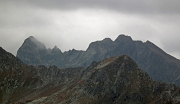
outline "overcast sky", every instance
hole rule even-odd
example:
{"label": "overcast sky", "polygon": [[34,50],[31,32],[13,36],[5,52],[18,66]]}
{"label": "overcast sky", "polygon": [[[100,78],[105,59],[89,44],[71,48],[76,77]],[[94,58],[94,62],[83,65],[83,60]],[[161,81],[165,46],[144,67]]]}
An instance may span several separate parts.
{"label": "overcast sky", "polygon": [[86,50],[90,42],[104,39],[104,38],[108,37],[114,40],[119,34],[123,34],[131,36],[135,40],[142,40],[144,43],[147,39],[152,42],[161,48],[166,52],[180,59],[180,0],[0,0],[0,46],[7,50],[15,55],[18,49],[22,44],[24,40],[30,36],[33,36],[45,44],[47,48],[53,48],[55,45],[63,51],[68,51],[69,49]]}

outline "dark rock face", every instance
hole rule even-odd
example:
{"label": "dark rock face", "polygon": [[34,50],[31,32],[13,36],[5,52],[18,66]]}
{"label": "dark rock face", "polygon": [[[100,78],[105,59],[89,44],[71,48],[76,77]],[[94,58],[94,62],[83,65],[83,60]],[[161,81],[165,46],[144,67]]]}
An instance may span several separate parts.
{"label": "dark rock face", "polygon": [[[89,46],[86,51],[71,50],[63,53],[56,47],[53,49],[46,49],[44,45],[33,45],[34,41],[31,41],[32,36],[25,40],[25,41],[17,53],[17,57],[21,59],[24,63],[31,65],[47,65],[45,66],[55,65],[59,67],[60,68],[77,67],[81,66],[86,67],[91,63],[94,61],[100,61],[106,58],[112,57],[120,55],[125,54],[129,56],[134,60],[135,60],[140,67],[141,68],[145,70],[154,80],[160,80],[166,82],[175,83],[176,85],[180,85],[180,60],[177,59],[169,55],[152,43],[148,41],[144,43],[140,41],[133,41],[131,37],[123,35],[119,35],[115,41],[110,40],[112,39],[106,38],[101,41],[92,42]],[[37,41],[37,39],[35,43],[39,43]]]}
{"label": "dark rock face", "polygon": [[180,103],[180,88],[179,88],[172,84],[167,84],[160,82],[156,82],[151,79],[145,71],[141,70],[138,66],[129,56],[123,55],[117,57],[107,58],[102,61],[98,62],[94,62],[86,69],[81,67],[77,68],[59,69],[55,66],[51,66],[48,68],[44,66],[30,66],[23,64],[20,60],[1,48],[0,49],[0,103],[5,104],[13,103],[16,104],[21,104],[25,103],[30,104],[74,104],[72,103],[79,104],[120,104],[145,104],[149,103],[154,104],[164,104],[169,103],[173,104]]}

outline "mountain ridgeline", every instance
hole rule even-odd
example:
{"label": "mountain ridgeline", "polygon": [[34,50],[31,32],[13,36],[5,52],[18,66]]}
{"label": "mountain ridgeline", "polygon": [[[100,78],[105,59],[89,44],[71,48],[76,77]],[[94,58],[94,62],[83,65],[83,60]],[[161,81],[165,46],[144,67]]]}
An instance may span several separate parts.
{"label": "mountain ridgeline", "polygon": [[162,82],[154,81],[148,75],[145,71],[141,70],[135,62],[131,58],[126,55],[123,55],[115,57],[107,58],[102,61],[96,62],[95,61],[86,68],[81,67],[75,68],[60,69],[55,66],[51,66],[48,68],[42,65],[37,66],[27,65],[22,62],[17,58],[0,47],[0,103],[3,104],[86,104],[136,104],[176,104],[180,103],[180,88],[179,88],[172,84],[166,84]]}
{"label": "mountain ridgeline", "polygon": [[47,49],[44,44],[40,42],[33,37],[32,36],[26,39],[22,45],[19,49],[17,53],[17,57],[25,63],[31,65],[43,65],[47,66],[54,65],[58,66],[60,68],[64,68],[77,67],[81,66],[86,67],[94,61],[100,61],[106,58],[112,57],[125,54],[126,55],[130,56],[139,66],[141,68],[147,72],[154,80],[160,80],[164,82],[176,83],[174,84],[179,85],[180,85],[180,60],[179,60],[168,54],[151,42],[149,41],[143,43],[142,41],[134,41],[131,37],[123,35],[119,35],[113,42],[110,38],[106,38],[101,41],[96,41],[91,43],[87,49],[86,51],[82,51],[76,50],[75,49],[67,51],[63,53],[60,49],[55,46],[53,49]]}

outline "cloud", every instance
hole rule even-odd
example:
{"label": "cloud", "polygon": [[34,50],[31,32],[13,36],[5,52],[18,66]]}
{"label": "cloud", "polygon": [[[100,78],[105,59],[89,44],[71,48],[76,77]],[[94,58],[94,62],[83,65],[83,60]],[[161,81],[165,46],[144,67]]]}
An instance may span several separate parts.
{"label": "cloud", "polygon": [[15,55],[17,50],[21,45],[26,38],[30,36],[34,36],[40,41],[44,43],[48,48],[52,48],[55,44],[63,51],[65,51],[73,48],[81,50],[86,50],[90,42],[98,40],[102,40],[104,38],[109,37],[114,40],[119,34],[124,34],[129,35],[135,40],[140,40],[144,41],[149,40],[156,44],[167,52],[179,58],[180,58],[180,43],[179,38],[180,28],[180,1],[175,0],[173,1],[165,0],[161,1],[153,0],[130,0],[74,0],[70,0],[66,1],[58,0],[12,0],[0,0],[0,45],[7,50],[11,52]]}
{"label": "cloud", "polygon": [[179,7],[180,1],[176,0],[171,1],[167,0],[160,1],[154,0],[145,0],[147,1],[141,0],[103,0],[70,0],[66,1],[58,0],[50,0],[52,1],[46,0],[28,0],[24,1],[22,2],[35,7],[41,8],[48,9],[68,10],[80,9],[85,8],[99,8],[106,9],[110,10],[115,11],[126,13],[137,13],[154,14],[154,13],[161,14],[179,14],[180,12],[180,5]]}

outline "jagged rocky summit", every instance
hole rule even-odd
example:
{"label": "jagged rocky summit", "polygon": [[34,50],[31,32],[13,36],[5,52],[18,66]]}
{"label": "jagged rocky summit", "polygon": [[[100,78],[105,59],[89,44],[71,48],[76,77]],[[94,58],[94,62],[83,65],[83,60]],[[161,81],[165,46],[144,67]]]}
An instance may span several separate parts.
{"label": "jagged rocky summit", "polygon": [[0,89],[0,103],[5,104],[24,104],[22,103],[31,104],[85,104],[83,103],[90,104],[139,104],[176,104],[180,103],[180,88],[179,88],[172,84],[166,84],[161,82],[153,81],[148,75],[145,71],[141,70],[135,62],[131,58],[126,55],[123,55],[115,57],[107,58],[102,61],[98,62],[94,62],[87,68],[80,67],[76,68],[60,69],[55,66],[51,66],[48,68],[42,65],[38,66],[30,66],[23,63],[17,58],[11,54],[0,48]]}
{"label": "jagged rocky summit", "polygon": [[79,51],[74,49],[69,51],[63,52],[62,53],[60,49],[56,47],[52,49],[48,49],[40,42],[33,37],[32,36],[26,39],[22,45],[19,49],[17,53],[17,57],[25,63],[31,65],[43,65],[47,66],[54,65],[58,66],[60,68],[79,67],[80,66],[86,67],[94,61],[100,61],[106,58],[112,57],[120,55],[125,54],[129,56],[144,70],[155,80],[160,80],[164,82],[175,83],[173,84],[180,85],[180,60],[179,60],[168,54],[151,42],[149,41],[143,43],[142,41],[134,41],[131,37],[123,35],[119,35],[113,42],[110,38],[106,38],[101,41],[96,41],[91,43],[87,49],[86,51]]}

